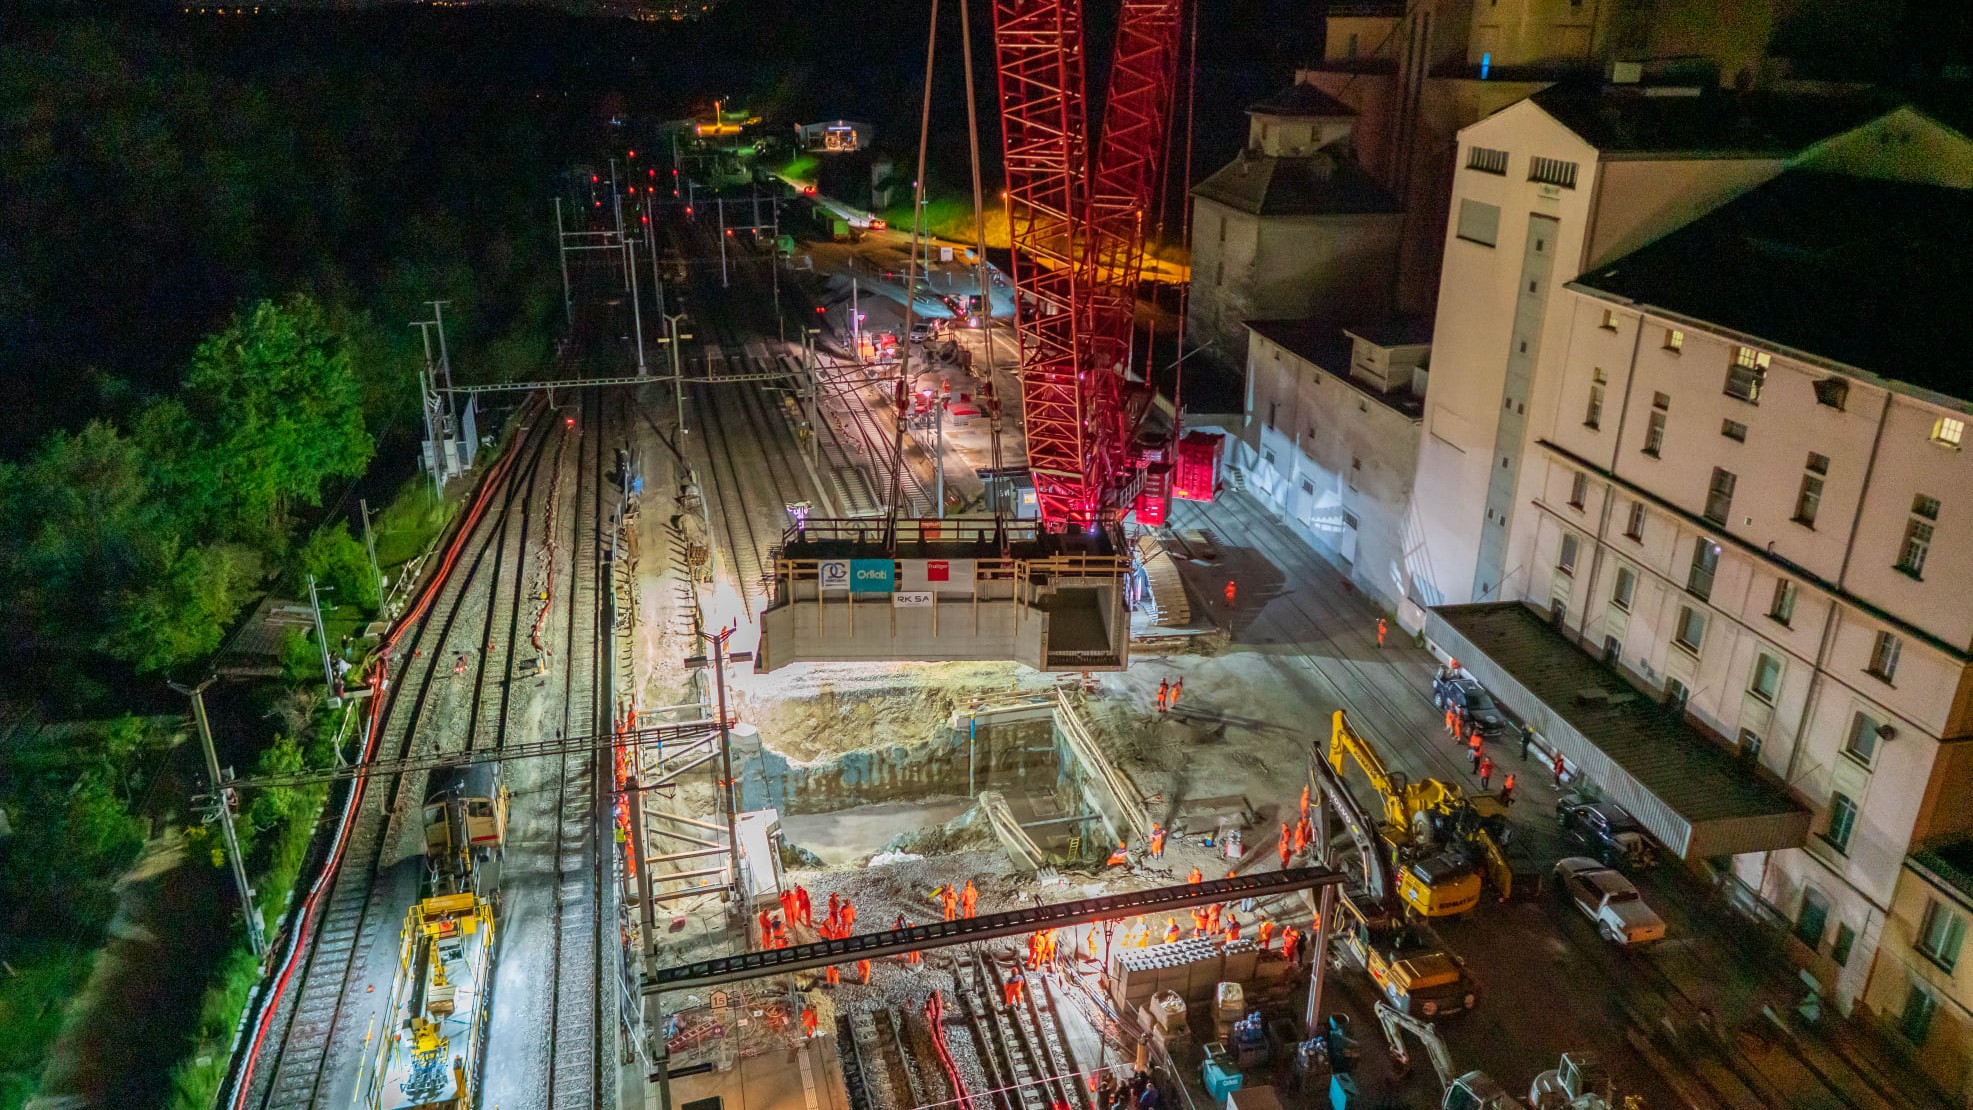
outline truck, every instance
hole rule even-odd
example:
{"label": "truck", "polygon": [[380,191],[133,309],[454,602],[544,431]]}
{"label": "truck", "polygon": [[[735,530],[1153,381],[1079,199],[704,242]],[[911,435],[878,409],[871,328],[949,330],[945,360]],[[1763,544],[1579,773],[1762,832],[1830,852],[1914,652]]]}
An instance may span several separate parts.
{"label": "truck", "polygon": [[1567,857],[1557,863],[1555,873],[1557,891],[1593,921],[1605,940],[1624,945],[1640,944],[1661,939],[1667,931],[1663,919],[1645,904],[1635,886],[1619,872],[1587,857]]}

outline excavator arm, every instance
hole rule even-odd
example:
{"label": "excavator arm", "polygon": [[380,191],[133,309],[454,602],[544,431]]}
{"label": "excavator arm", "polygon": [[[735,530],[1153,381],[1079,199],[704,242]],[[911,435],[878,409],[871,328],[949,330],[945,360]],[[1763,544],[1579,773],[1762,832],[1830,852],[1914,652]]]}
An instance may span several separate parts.
{"label": "excavator arm", "polygon": [[1384,804],[1386,822],[1401,829],[1410,830],[1411,806],[1409,802],[1409,788],[1401,775],[1389,771],[1369,743],[1351,727],[1344,711],[1339,709],[1333,715],[1331,737],[1328,752],[1328,764],[1340,776],[1348,759],[1355,759]]}
{"label": "excavator arm", "polygon": [[1392,1056],[1401,1066],[1409,1064],[1409,1053],[1404,1041],[1403,1033],[1408,1030],[1423,1044],[1443,1088],[1450,1088],[1458,1076],[1454,1070],[1449,1050],[1431,1023],[1401,1012],[1380,999],[1374,1007]]}
{"label": "excavator arm", "polygon": [[1329,806],[1341,819],[1361,857],[1366,892],[1381,905],[1392,905],[1394,898],[1393,880],[1385,855],[1385,849],[1368,814],[1349,791],[1335,770],[1319,756],[1312,761],[1312,774],[1315,785]]}

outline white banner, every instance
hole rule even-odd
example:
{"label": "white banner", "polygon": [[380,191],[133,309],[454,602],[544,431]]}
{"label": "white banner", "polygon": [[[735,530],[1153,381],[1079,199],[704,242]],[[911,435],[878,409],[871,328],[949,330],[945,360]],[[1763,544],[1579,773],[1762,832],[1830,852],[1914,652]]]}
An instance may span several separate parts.
{"label": "white banner", "polygon": [[976,561],[972,559],[900,559],[902,572],[899,587],[906,590],[934,590],[948,592],[971,592],[974,587]]}
{"label": "white banner", "polygon": [[930,592],[917,591],[913,592],[905,592],[901,591],[893,594],[894,607],[901,608],[930,607],[934,604],[934,595]]}
{"label": "white banner", "polygon": [[818,574],[819,588],[824,591],[847,591],[850,586],[850,564],[848,560],[823,560],[818,563]]}

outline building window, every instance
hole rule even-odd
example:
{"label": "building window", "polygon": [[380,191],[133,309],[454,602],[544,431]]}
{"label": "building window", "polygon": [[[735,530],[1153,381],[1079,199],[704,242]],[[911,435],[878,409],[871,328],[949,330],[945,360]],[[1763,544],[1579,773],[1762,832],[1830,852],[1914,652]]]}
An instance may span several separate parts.
{"label": "building window", "polygon": [[1937,1007],[1936,995],[1917,979],[1911,979],[1906,1000],[1899,1022],[1899,1029],[1903,1036],[1916,1047],[1923,1048],[1929,1038],[1930,1029]]}
{"label": "building window", "polygon": [[1846,966],[1853,947],[1856,935],[1855,930],[1846,923],[1839,923],[1831,948],[1831,959],[1839,966]]}
{"label": "building window", "polygon": [[1738,743],[1738,750],[1741,757],[1747,761],[1752,762],[1758,759],[1762,744],[1761,736],[1749,729],[1743,728],[1739,730]]}
{"label": "building window", "polygon": [[1863,711],[1856,711],[1845,741],[1845,752],[1867,767],[1871,766],[1882,739],[1882,724]]}
{"label": "building window", "polygon": [[1626,612],[1630,611],[1633,601],[1637,575],[1628,567],[1619,565],[1616,572],[1611,598],[1612,604]]}
{"label": "building window", "polygon": [[1498,175],[1506,175],[1509,152],[1476,146],[1469,149],[1468,169]]}
{"label": "building window", "polygon": [[1702,600],[1709,600],[1717,569],[1721,547],[1703,536],[1696,539],[1688,576],[1687,591]]}
{"label": "building window", "polygon": [[1269,402],[1268,414],[1265,425],[1268,429],[1275,429],[1278,413],[1278,408],[1279,402]]}
{"label": "building window", "polygon": [[1605,330],[1616,332],[1619,326],[1619,320],[1618,313],[1613,309],[1605,308],[1602,312],[1600,327]]}
{"label": "building window", "polygon": [[1769,354],[1746,347],[1736,347],[1734,362],[1729,370],[1724,392],[1728,395],[1750,403],[1758,403],[1770,359]]}
{"label": "building window", "polygon": [[1827,473],[1829,460],[1826,456],[1810,452],[1805,465],[1807,472],[1803,477],[1792,519],[1795,522],[1812,528],[1816,519],[1824,486],[1823,476]]}
{"label": "building window", "polygon": [[1352,456],[1351,467],[1353,471],[1361,471],[1362,467],[1360,457]]}
{"label": "building window", "polygon": [[1729,419],[1724,421],[1722,425],[1722,436],[1738,442],[1745,442],[1748,430],[1747,425]]}
{"label": "building window", "polygon": [[1278,471],[1276,456],[1275,452],[1271,449],[1267,449],[1262,452],[1264,462],[1271,468],[1276,468]]}
{"label": "building window", "polygon": [[1497,244],[1500,218],[1500,207],[1467,198],[1462,198],[1460,202],[1456,235],[1461,239],[1492,247]]}
{"label": "building window", "polygon": [[1866,669],[1868,673],[1888,683],[1894,679],[1901,651],[1901,639],[1888,631],[1880,631],[1876,636],[1873,646],[1870,662]]}
{"label": "building window", "polygon": [[1731,472],[1715,467],[1710,478],[1703,516],[1708,520],[1723,525],[1728,523],[1737,476]]}
{"label": "building window", "polygon": [[1829,825],[1822,837],[1840,853],[1846,854],[1852,837],[1858,808],[1856,802],[1848,796],[1839,791],[1832,793],[1829,808]]}
{"label": "building window", "polygon": [[1359,33],[1351,33],[1348,38],[1346,49],[1346,57],[1349,59],[1354,59],[1358,56],[1359,44]]}
{"label": "building window", "polygon": [[1932,442],[1945,446],[1960,448],[1966,423],[1958,418],[1940,418],[1935,423],[1930,437]]}
{"label": "building window", "polygon": [[1666,412],[1654,410],[1650,413],[1642,453],[1654,457],[1660,456],[1666,428]]}
{"label": "building window", "polygon": [[1812,950],[1818,950],[1826,927],[1829,905],[1828,900],[1813,888],[1805,888],[1793,931],[1795,937]]}
{"label": "building window", "polygon": [[1966,916],[1936,898],[1929,898],[1916,938],[1916,949],[1948,973],[1954,968],[1965,937],[1967,922]]}
{"label": "building window", "polygon": [[1841,411],[1846,408],[1849,385],[1845,379],[1833,377],[1818,380],[1813,386],[1817,403]]}
{"label": "building window", "polygon": [[1573,576],[1576,567],[1579,550],[1579,540],[1574,534],[1565,533],[1561,539],[1560,551],[1557,568],[1563,574]]}
{"label": "building window", "polygon": [[1895,565],[1896,569],[1915,578],[1921,578],[1934,532],[1934,526],[1940,507],[1937,499],[1921,494],[1914,497],[1911,517],[1908,522]]}
{"label": "building window", "polygon": [[1608,376],[1602,368],[1594,368],[1584,424],[1591,429],[1600,429],[1600,421],[1603,410]]}
{"label": "building window", "polygon": [[1684,337],[1682,330],[1673,328],[1666,328],[1664,337],[1663,349],[1668,351],[1675,352],[1681,351]]}
{"label": "building window", "polygon": [[1220,261],[1216,263],[1214,281],[1215,286],[1224,284],[1224,262]]}
{"label": "building window", "polygon": [[1585,507],[1587,492],[1587,474],[1582,472],[1577,472],[1573,477],[1571,490],[1568,504],[1579,511]]}
{"label": "building window", "polygon": [[1623,535],[1634,541],[1642,542],[1646,517],[1645,505],[1641,502],[1632,502],[1629,509]]}
{"label": "building window", "polygon": [[1578,165],[1573,162],[1534,156],[1531,160],[1528,180],[1573,189],[1576,184]]}
{"label": "building window", "polygon": [[1791,625],[1797,594],[1797,585],[1791,580],[1784,578],[1777,580],[1768,615],[1777,622],[1785,626]]}
{"label": "building window", "polygon": [[1699,652],[1703,642],[1706,620],[1702,612],[1690,606],[1681,606],[1678,613],[1673,640],[1677,646],[1696,656]]}
{"label": "building window", "polygon": [[1223,244],[1226,240],[1227,226],[1227,217],[1223,215],[1218,218],[1218,241]]}
{"label": "building window", "polygon": [[1670,399],[1668,394],[1661,392],[1654,392],[1653,397],[1653,409],[1661,411],[1667,411],[1669,407],[1669,403]]}
{"label": "building window", "polygon": [[1776,701],[1782,673],[1782,665],[1780,660],[1774,656],[1763,652],[1758,655],[1752,674],[1749,691],[1763,701],[1772,704]]}
{"label": "building window", "polygon": [[1690,690],[1680,679],[1667,677],[1665,688],[1666,697],[1665,704],[1672,712],[1682,714],[1689,700]]}

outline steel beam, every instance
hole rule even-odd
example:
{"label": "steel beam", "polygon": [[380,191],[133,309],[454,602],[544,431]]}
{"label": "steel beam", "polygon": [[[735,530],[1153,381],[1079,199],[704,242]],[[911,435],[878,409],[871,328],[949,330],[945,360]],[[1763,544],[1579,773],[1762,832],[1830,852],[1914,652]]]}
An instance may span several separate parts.
{"label": "steel beam", "polygon": [[869,959],[1030,933],[1040,930],[1177,910],[1199,905],[1265,897],[1340,883],[1343,874],[1326,868],[1302,867],[1061,903],[756,952],[664,968],[646,977],[643,988],[646,996],[702,988],[813,969],[857,959]]}

